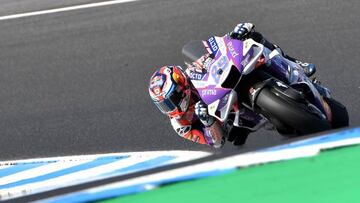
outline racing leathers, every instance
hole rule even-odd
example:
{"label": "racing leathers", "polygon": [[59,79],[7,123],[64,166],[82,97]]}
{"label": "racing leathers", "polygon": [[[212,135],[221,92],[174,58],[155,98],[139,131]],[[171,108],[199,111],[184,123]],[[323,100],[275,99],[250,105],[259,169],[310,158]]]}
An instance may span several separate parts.
{"label": "racing leathers", "polygon": [[222,147],[225,141],[225,134],[221,123],[214,118],[208,114],[206,105],[200,98],[197,92],[192,88],[190,103],[188,109],[182,116],[178,117],[170,117],[172,126],[179,136],[197,143],[209,145],[215,148],[219,148]]}

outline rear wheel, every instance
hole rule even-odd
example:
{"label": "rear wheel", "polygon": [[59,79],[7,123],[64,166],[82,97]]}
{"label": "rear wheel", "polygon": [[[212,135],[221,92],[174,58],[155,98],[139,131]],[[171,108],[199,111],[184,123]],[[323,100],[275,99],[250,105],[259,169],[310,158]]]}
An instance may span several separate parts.
{"label": "rear wheel", "polygon": [[335,128],[347,127],[349,124],[349,118],[348,113],[346,107],[339,102],[334,99],[330,98],[325,98],[324,96],[324,99],[328,104],[332,112],[332,119],[331,124],[332,128],[337,129]]}
{"label": "rear wheel", "polygon": [[266,87],[259,91],[255,104],[259,107],[259,112],[269,119],[269,121],[273,123],[281,134],[285,136],[294,136],[313,133],[331,129],[331,127],[327,120],[322,118],[311,110],[306,103],[296,101],[290,98],[287,98],[281,95],[273,89],[268,87]]}

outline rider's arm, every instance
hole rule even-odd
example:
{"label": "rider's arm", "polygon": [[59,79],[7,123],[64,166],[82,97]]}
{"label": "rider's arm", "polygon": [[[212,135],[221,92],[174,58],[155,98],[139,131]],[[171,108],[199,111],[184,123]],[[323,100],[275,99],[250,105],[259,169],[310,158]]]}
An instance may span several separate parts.
{"label": "rider's arm", "polygon": [[217,119],[212,116],[208,114],[207,106],[204,102],[200,100],[200,101],[196,103],[195,108],[195,113],[199,119],[203,126],[203,131],[207,140],[208,144],[216,148],[222,147],[225,141],[225,134],[222,126]]}
{"label": "rider's arm", "polygon": [[221,126],[217,121],[212,123],[213,124],[207,127],[206,127],[202,124],[199,122],[191,124],[183,124],[183,122],[182,121],[172,117],[171,122],[172,126],[179,136],[197,143],[202,144],[210,145],[211,146],[217,148],[221,147],[224,143],[223,135],[223,131]]}
{"label": "rider's arm", "polygon": [[255,25],[254,25],[251,23],[239,23],[239,24],[235,26],[234,30],[230,33],[231,38],[240,40],[244,40],[250,38],[257,42],[262,44],[266,47],[271,50],[273,50],[277,47],[266,39],[260,32],[255,31]]}
{"label": "rider's arm", "polygon": [[174,129],[178,135],[184,138],[200,144],[208,144],[205,138],[204,134],[202,130],[198,125],[192,124],[185,124],[185,122],[182,122],[182,120],[174,118],[171,118],[171,124]]}
{"label": "rider's arm", "polygon": [[239,24],[235,26],[234,30],[230,33],[231,38],[241,40],[243,40],[250,37],[250,36],[254,30],[254,26],[255,27],[252,23],[239,23]]}

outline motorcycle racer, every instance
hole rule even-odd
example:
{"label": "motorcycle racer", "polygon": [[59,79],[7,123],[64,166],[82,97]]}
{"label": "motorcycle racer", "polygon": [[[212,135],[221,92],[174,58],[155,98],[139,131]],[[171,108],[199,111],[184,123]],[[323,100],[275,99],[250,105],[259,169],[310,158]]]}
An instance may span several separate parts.
{"label": "motorcycle racer", "polygon": [[[153,101],[160,111],[165,114],[170,118],[171,124],[178,135],[184,138],[200,144],[205,144],[215,148],[219,148],[223,146],[226,138],[235,145],[240,145],[244,144],[247,137],[251,131],[245,128],[235,127],[228,129],[226,123],[222,123],[208,114],[207,106],[200,98],[199,94],[192,84],[190,78],[194,74],[200,73],[207,70],[203,67],[212,59],[209,55],[205,55],[191,64],[185,64],[188,66],[185,72],[180,66],[165,66],[157,69],[151,77],[149,87],[149,93]],[[303,63],[295,59],[284,54],[280,47],[269,42],[258,32],[254,30],[254,25],[250,23],[240,23],[235,27],[233,31],[229,34],[231,38],[241,40],[251,38],[255,41],[262,44],[266,47],[271,50],[277,49],[284,57],[299,64],[304,68],[305,74],[309,77],[314,74],[316,70],[314,64]]]}
{"label": "motorcycle racer", "polygon": [[165,114],[170,118],[172,126],[179,136],[200,144],[206,144],[218,148],[224,144],[225,138],[222,126],[217,120],[208,114],[206,106],[200,99],[200,97],[187,76],[180,66],[164,66],[155,71],[150,80],[149,91],[151,98],[160,111]]}

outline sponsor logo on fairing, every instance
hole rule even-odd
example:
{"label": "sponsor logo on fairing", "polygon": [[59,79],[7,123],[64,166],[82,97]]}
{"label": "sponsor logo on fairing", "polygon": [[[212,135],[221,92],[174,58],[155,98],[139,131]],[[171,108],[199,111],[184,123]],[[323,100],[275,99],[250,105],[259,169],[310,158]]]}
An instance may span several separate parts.
{"label": "sponsor logo on fairing", "polygon": [[201,74],[192,72],[190,74],[190,79],[193,80],[202,80],[204,76],[205,75]]}
{"label": "sponsor logo on fairing", "polygon": [[186,72],[189,72],[189,75],[191,72],[202,73],[203,73],[203,69],[202,66],[195,62],[191,63],[193,64],[188,64],[187,67]]}
{"label": "sponsor logo on fairing", "polygon": [[227,43],[227,45],[232,56],[234,58],[240,54],[236,52],[231,41]]}
{"label": "sponsor logo on fairing", "polygon": [[216,53],[217,52],[219,48],[217,43],[214,37],[210,37],[212,38],[209,38],[208,42],[210,46],[211,50],[215,55]]}
{"label": "sponsor logo on fairing", "polygon": [[223,57],[219,58],[217,62],[216,62],[212,65],[211,74],[213,76],[214,80],[216,83],[219,82],[221,74],[228,68],[229,63],[226,56],[221,56]]}
{"label": "sponsor logo on fairing", "polygon": [[242,67],[247,67],[245,66],[249,63],[250,59],[250,55],[249,54],[247,55],[246,56],[242,62],[240,63],[244,66]]}
{"label": "sponsor logo on fairing", "polygon": [[206,55],[202,57],[202,62],[203,66],[207,71],[210,65],[213,60],[209,55],[208,53],[207,55]]}
{"label": "sponsor logo on fairing", "polygon": [[221,101],[223,103],[221,104],[226,104],[230,95],[231,94],[227,94],[227,95],[223,97]]}
{"label": "sponsor logo on fairing", "polygon": [[207,90],[202,90],[202,97],[209,95],[213,96],[217,94],[217,91],[213,89],[205,89]]}

